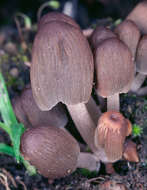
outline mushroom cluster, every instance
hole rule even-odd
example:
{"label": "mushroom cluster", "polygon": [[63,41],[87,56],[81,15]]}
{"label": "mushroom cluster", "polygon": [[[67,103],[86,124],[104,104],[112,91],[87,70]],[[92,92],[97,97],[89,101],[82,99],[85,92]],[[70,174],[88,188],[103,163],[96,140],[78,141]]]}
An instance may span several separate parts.
{"label": "mushroom cluster", "polygon": [[[113,163],[121,159],[125,159],[129,161],[135,162],[139,161],[135,143],[128,139],[132,131],[132,127],[131,122],[120,113],[120,107],[119,94],[127,92],[134,89],[134,84],[138,75],[135,78],[136,72],[146,72],[144,63],[147,37],[144,35],[141,39],[141,34],[140,29],[133,19],[128,18],[114,29],[113,31],[106,27],[98,26],[94,31],[90,30],[87,39],[77,23],[69,17],[63,14],[54,12],[55,13],[49,13],[42,17],[38,25],[38,30],[33,44],[32,61],[30,70],[31,86],[24,90],[21,96],[14,100],[14,108],[18,119],[26,125],[28,129],[24,133],[21,139],[21,152],[25,159],[35,166],[42,175],[51,179],[63,177],[70,174],[78,167],[84,167],[90,170],[99,170],[101,161],[107,164]],[[79,144],[66,129],[67,117],[61,103],[66,105],[68,111],[75,125],[85,142],[90,148],[92,153],[84,153],[80,152]],[[103,113],[92,97],[92,89],[96,90],[99,99],[107,98],[107,110]]]}

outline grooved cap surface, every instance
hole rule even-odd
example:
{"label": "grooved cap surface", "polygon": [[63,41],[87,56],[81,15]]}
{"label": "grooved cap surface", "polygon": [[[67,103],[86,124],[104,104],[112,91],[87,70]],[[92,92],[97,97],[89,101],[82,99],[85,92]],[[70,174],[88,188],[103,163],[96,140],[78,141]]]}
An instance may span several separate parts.
{"label": "grooved cap surface", "polygon": [[38,24],[38,30],[45,24],[49,23],[50,22],[57,21],[55,22],[61,21],[59,22],[64,22],[73,26],[78,29],[80,29],[80,26],[69,16],[62,13],[56,12],[50,12],[52,13],[45,14],[40,20]]}
{"label": "grooved cap surface", "polygon": [[115,28],[116,35],[117,33],[119,37],[122,42],[124,42],[125,45],[127,45],[131,52],[134,58],[135,58],[136,50],[140,37],[140,32],[138,28],[134,22],[129,20],[126,20],[121,23],[122,24],[117,25],[116,30]]}
{"label": "grooved cap surface", "polygon": [[25,159],[26,159],[33,165],[38,169],[39,173],[46,177],[50,178],[48,179],[53,179],[63,177],[72,173],[76,168],[78,156],[80,152],[80,149],[78,144],[74,138],[67,132],[64,130],[54,127],[45,127],[40,127],[28,129],[22,136],[21,139],[21,152]]}
{"label": "grooved cap surface", "polygon": [[33,46],[32,58],[31,71],[31,84],[34,98],[37,104],[41,110],[49,110],[59,102],[64,103],[68,105],[73,105],[79,103],[84,103],[88,101],[90,97],[92,89],[93,81],[93,72],[94,68],[92,52],[91,51],[87,40],[84,36],[81,31],[75,28],[68,24],[61,22],[52,22],[43,26],[38,32],[35,38]]}
{"label": "grooved cap surface", "polygon": [[115,38],[105,40],[97,47],[95,57],[95,64],[97,77],[97,81],[96,87],[99,95],[103,97],[106,97],[111,96],[117,93],[125,93],[129,91],[131,85],[134,78],[134,66],[132,56],[130,51],[126,45],[124,44],[119,40]]}
{"label": "grooved cap surface", "polygon": [[93,47],[95,50],[97,46],[103,41],[110,38],[114,38],[117,37],[115,33],[114,33],[109,29],[105,27],[101,26],[97,26],[95,30],[93,32],[90,38],[90,42],[92,47]]}
{"label": "grooved cap surface", "polygon": [[127,17],[127,19],[132,20],[138,27],[142,34],[146,34],[147,32],[147,23],[146,25],[147,21],[147,1],[143,1],[143,2],[138,3],[136,6],[130,13]]}
{"label": "grooved cap surface", "polygon": [[[101,117],[99,118],[98,125],[95,132],[95,145],[96,145],[98,149],[104,149],[104,153],[105,152],[108,159],[108,162],[114,162],[122,158],[123,148],[124,142],[128,132],[128,122],[124,117],[123,115],[118,112],[114,111],[110,111],[103,113]],[[100,159],[103,161],[103,158]]]}
{"label": "grooved cap surface", "polygon": [[136,58],[136,70],[141,73],[145,75],[147,74],[147,35],[144,35],[140,41],[138,46]]}

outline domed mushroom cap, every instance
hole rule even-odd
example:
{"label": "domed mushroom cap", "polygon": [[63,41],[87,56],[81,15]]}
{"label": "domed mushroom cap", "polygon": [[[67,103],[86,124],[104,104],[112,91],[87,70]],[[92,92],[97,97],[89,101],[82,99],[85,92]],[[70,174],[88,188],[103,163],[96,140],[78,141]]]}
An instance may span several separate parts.
{"label": "domed mushroom cap", "polygon": [[131,52],[134,58],[135,58],[136,50],[140,37],[140,32],[138,28],[134,22],[129,20],[125,20],[125,21],[118,25],[117,26],[115,30],[115,33],[118,34],[119,37],[122,42],[124,42],[125,45],[127,45]]}
{"label": "domed mushroom cap", "polygon": [[20,97],[14,98],[13,103],[13,105],[16,116],[20,122],[22,122],[26,128],[33,127],[42,126],[47,126],[49,125],[57,127],[63,127],[67,124],[68,120],[65,111],[61,103],[58,104],[49,111],[41,111],[36,104],[32,94],[32,91],[30,85],[23,90],[23,91]]}
{"label": "domed mushroom cap", "polygon": [[117,37],[115,33],[114,33],[109,29],[105,27],[101,26],[97,26],[95,30],[93,32],[90,38],[90,42],[93,49],[94,47],[94,49],[103,41],[110,38],[114,38]]}
{"label": "domed mushroom cap", "polygon": [[145,75],[147,74],[147,35],[144,35],[140,41],[138,45],[137,53],[136,58],[136,70],[141,73]]}
{"label": "domed mushroom cap", "polygon": [[39,173],[46,177],[50,178],[48,179],[53,179],[62,177],[66,176],[70,174],[76,169],[78,156],[80,152],[80,149],[78,144],[74,138],[67,132],[64,130],[58,128],[47,126],[49,127],[42,127],[32,128],[28,130],[22,135],[21,140],[21,152],[25,159],[27,160],[38,169]]}
{"label": "domed mushroom cap", "polygon": [[130,51],[126,45],[116,38],[113,38],[105,40],[97,47],[95,55],[95,64],[97,73],[97,91],[100,96],[105,97],[111,96],[118,93],[125,93],[129,90],[133,80],[134,76],[134,66],[132,56]]}
{"label": "domed mushroom cap", "polygon": [[[98,122],[98,125],[95,131],[95,136],[94,141],[95,139],[95,144],[99,150],[103,149],[106,157],[107,157],[107,162],[114,162],[122,158],[123,151],[123,147],[125,139],[128,133],[128,130],[130,130],[128,125],[128,121],[125,119],[123,115],[118,112],[114,111],[110,111],[103,113]],[[103,158],[105,161],[106,159],[102,157],[101,159],[103,162]]]}
{"label": "domed mushroom cap", "polygon": [[49,23],[50,22],[54,22],[52,21],[56,22],[58,21],[67,23],[68,24],[69,24],[78,29],[80,29],[79,25],[70,17],[62,13],[56,12],[53,12],[49,13],[43,16],[40,20],[38,24],[38,30],[45,24]]}
{"label": "domed mushroom cap", "polygon": [[147,32],[147,23],[146,25],[147,21],[147,1],[143,1],[143,2],[138,3],[136,6],[130,13],[127,17],[128,20],[132,20],[138,27],[141,32],[141,33],[146,34]]}
{"label": "domed mushroom cap", "polygon": [[38,32],[35,38],[33,46],[32,58],[31,71],[31,84],[34,97],[37,104],[41,110],[48,110],[55,106],[60,101],[68,105],[73,105],[79,103],[84,103],[88,101],[90,97],[92,89],[93,79],[93,57],[88,42],[80,30],[75,28],[68,24],[59,22],[52,22],[43,26]]}

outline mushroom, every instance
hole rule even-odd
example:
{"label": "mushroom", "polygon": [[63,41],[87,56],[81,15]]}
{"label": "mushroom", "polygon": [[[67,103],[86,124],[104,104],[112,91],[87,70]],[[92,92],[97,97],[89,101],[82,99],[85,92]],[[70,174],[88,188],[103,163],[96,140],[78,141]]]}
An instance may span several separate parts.
{"label": "mushroom", "polygon": [[124,148],[123,157],[124,159],[129,161],[130,162],[139,162],[139,159],[136,148],[136,144],[132,141],[130,140],[126,140],[125,145],[124,143]]}
{"label": "mushroom", "polygon": [[119,111],[119,93],[127,93],[129,90],[131,86],[132,82],[134,78],[134,66],[132,56],[130,51],[126,45],[118,39],[116,38],[111,38],[105,40],[99,44],[96,50],[95,55],[96,78],[97,82],[96,87],[97,93],[104,98],[107,98],[107,110],[114,110]]}
{"label": "mushroom", "polygon": [[73,120],[81,135],[93,152],[95,150],[95,146],[93,141],[95,125],[90,116],[88,112],[85,104],[89,99],[91,94],[93,82],[93,71],[94,69],[92,52],[91,51],[87,40],[83,34],[81,30],[74,26],[65,22],[60,21],[60,17],[59,20],[53,21],[43,25],[38,31],[33,44],[32,60],[31,69],[31,84],[34,98],[38,107],[42,110],[49,110],[59,102],[66,104],[69,111]]}
{"label": "mushroom", "polygon": [[138,28],[134,22],[129,20],[125,20],[125,21],[118,25],[117,26],[115,29],[115,33],[118,35],[120,40],[126,45],[127,45],[131,52],[133,56],[134,60],[135,60],[136,51],[137,47],[140,37],[140,32]]}
{"label": "mushroom", "polygon": [[144,35],[141,39],[138,45],[138,47],[136,57],[136,71],[139,73],[136,75],[131,87],[131,91],[136,92],[139,90],[143,83],[146,77],[147,73],[147,35]]}
{"label": "mushroom", "polygon": [[28,85],[23,91],[21,94],[21,96],[19,97],[14,98],[12,102],[13,102],[13,106],[16,116],[21,123],[23,123],[26,128],[39,126],[44,125],[42,126],[47,126],[49,125],[57,127],[63,127],[67,124],[68,120],[66,115],[65,110],[62,104],[58,104],[49,111],[41,111],[36,104],[33,97],[32,92],[30,85]]}
{"label": "mushroom", "polygon": [[108,111],[104,113],[103,113],[99,119],[97,127],[95,131],[95,136],[94,138],[95,144],[97,148],[97,152],[95,153],[99,159],[103,161],[103,162],[110,163],[116,162],[118,160],[122,158],[124,147],[125,138],[131,134],[132,128],[131,124],[121,113],[114,111]]}
{"label": "mushroom", "polygon": [[112,38],[113,38],[117,37],[115,33],[110,30],[110,29],[103,26],[97,26],[93,32],[90,37],[90,43],[93,50],[96,50],[97,46],[102,42],[107,39]]}
{"label": "mushroom", "polygon": [[[21,153],[25,160],[29,161],[33,166],[35,166],[39,173],[48,178],[52,180],[53,179],[60,178],[68,175],[72,173],[77,167],[81,167],[83,166],[89,169],[99,169],[99,162],[97,165],[97,162],[92,154],[86,153],[85,154],[83,153],[80,154],[80,149],[78,144],[76,140],[66,131],[56,127],[48,126],[49,127],[40,126],[42,127],[31,128],[25,131],[21,138],[21,147],[20,149]],[[92,162],[92,166],[88,164]]]}
{"label": "mushroom", "polygon": [[143,2],[138,3],[136,6],[130,13],[127,17],[126,19],[133,21],[138,27],[142,34],[147,34],[147,23],[146,25],[147,21],[147,1],[143,1]]}
{"label": "mushroom", "polygon": [[62,13],[56,12],[50,12],[52,13],[45,14],[39,21],[38,26],[38,30],[44,25],[49,23],[50,22],[63,22],[69,24],[78,29],[80,29],[80,26],[70,17]]}
{"label": "mushroom", "polygon": [[[115,33],[113,33],[110,29],[103,26],[97,26],[89,38],[89,40],[91,47],[93,51],[94,57],[95,55],[95,53],[98,45],[105,40],[110,38],[114,38],[117,37]],[[100,106],[101,110],[105,110],[106,105],[106,101],[102,97],[98,95],[98,92],[97,94],[96,92],[97,96]]]}

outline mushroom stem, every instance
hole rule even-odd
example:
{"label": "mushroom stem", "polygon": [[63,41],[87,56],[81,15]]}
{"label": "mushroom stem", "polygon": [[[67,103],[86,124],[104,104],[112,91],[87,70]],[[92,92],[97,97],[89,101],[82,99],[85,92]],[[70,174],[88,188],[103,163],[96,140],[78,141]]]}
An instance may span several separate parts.
{"label": "mushroom stem", "polygon": [[102,113],[101,112],[100,108],[96,103],[92,97],[91,96],[89,100],[86,104],[86,106],[89,113],[91,117],[95,124],[95,128],[96,128],[98,120]]}
{"label": "mushroom stem", "polygon": [[114,95],[107,97],[107,111],[111,110],[116,111],[118,111],[119,113],[120,108],[119,95],[120,94],[114,94]]}
{"label": "mushroom stem", "polygon": [[138,73],[135,78],[133,82],[130,90],[133,92],[137,92],[138,90],[142,85],[146,77],[147,76],[141,73]]}
{"label": "mushroom stem", "polygon": [[84,103],[80,103],[80,104],[73,105],[69,105],[67,106],[68,110],[69,111],[72,118],[79,132],[83,138],[84,140],[93,152],[96,152],[97,150],[97,149],[94,143],[94,135],[96,126],[91,118],[86,106]]}
{"label": "mushroom stem", "polygon": [[81,152],[79,155],[77,163],[77,168],[85,168],[89,170],[90,171],[99,171],[100,167],[100,163],[94,155],[90,153],[85,153]]}
{"label": "mushroom stem", "polygon": [[147,94],[147,86],[141,88],[135,93],[139,96],[146,96]]}

